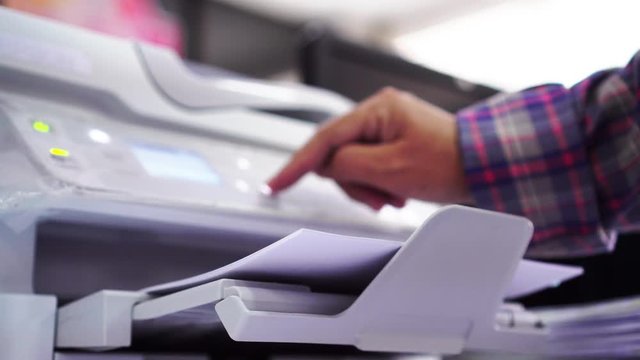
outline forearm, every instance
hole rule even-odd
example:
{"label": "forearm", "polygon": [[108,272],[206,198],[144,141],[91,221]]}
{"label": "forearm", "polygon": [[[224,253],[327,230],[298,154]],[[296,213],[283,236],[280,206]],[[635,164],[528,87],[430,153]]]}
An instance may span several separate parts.
{"label": "forearm", "polygon": [[637,224],[638,185],[640,181],[640,144],[638,112],[638,55],[625,70],[596,74],[570,90],[558,85],[543,86],[518,93],[498,96],[486,102],[461,111],[458,115],[458,125],[467,183],[476,204],[481,207],[527,216],[534,222],[536,230],[529,254],[535,256],[581,255],[610,249],[614,246],[616,230]]}

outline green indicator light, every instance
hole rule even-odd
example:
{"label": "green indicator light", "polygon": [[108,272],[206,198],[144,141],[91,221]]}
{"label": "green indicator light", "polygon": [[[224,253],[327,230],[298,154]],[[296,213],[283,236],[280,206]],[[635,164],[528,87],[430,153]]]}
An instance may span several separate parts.
{"label": "green indicator light", "polygon": [[42,121],[34,121],[32,124],[32,128],[36,131],[42,133],[49,133],[51,132],[51,128],[50,125]]}
{"label": "green indicator light", "polygon": [[49,151],[49,152],[52,156],[57,157],[66,158],[70,156],[70,152],[68,150],[60,148],[51,148]]}

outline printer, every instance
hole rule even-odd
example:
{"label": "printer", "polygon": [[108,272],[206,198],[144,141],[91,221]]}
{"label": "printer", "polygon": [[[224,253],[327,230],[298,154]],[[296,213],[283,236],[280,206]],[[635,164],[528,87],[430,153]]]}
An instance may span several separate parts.
{"label": "printer", "polygon": [[[540,319],[567,323],[566,312],[538,314],[502,302],[533,230],[527,219],[457,206],[442,208],[414,201],[405,210],[385,209],[378,214],[348,199],[334,184],[311,173],[290,191],[276,197],[264,196],[261,182],[276,171],[315,131],[315,125],[282,114],[311,114],[315,117],[332,117],[348,111],[352,104],[334,93],[298,85],[275,84],[237,76],[199,76],[172,51],[147,44],[118,39],[0,7],[0,271],[0,360],[150,359],[145,352],[192,353],[183,357],[162,356],[157,359],[207,359],[206,354],[248,354],[266,344],[282,343],[332,345],[377,352],[453,354],[468,349],[554,353],[560,348],[547,346],[549,332]],[[322,251],[294,260],[299,274],[277,278],[240,271],[263,261],[278,264],[277,252],[308,238],[331,240],[329,233],[345,237],[332,245],[346,255],[348,246],[363,246],[368,258],[355,265],[340,251],[324,256]],[[305,270],[329,265],[325,280],[305,277]],[[197,275],[231,266],[237,270],[199,279]]]}
{"label": "printer", "polygon": [[[192,72],[176,54],[166,49],[107,36],[0,7],[0,168],[4,174],[0,180],[0,315],[0,359],[50,359],[53,355],[55,328],[40,323],[18,331],[17,324],[27,324],[19,315],[40,321],[46,312],[103,289],[133,290],[202,273],[233,262],[303,227],[359,236],[403,240],[415,229],[415,223],[398,220],[404,217],[390,209],[380,215],[350,200],[332,183],[311,174],[297,188],[276,198],[261,195],[261,186],[315,130],[315,124],[275,115],[278,111],[294,111],[331,117],[346,112],[352,105],[348,100],[329,92],[298,85],[279,85],[238,77],[204,77]],[[422,217],[434,208],[418,204],[425,212]],[[47,319],[55,323],[56,311]],[[25,334],[38,341],[31,344]]]}

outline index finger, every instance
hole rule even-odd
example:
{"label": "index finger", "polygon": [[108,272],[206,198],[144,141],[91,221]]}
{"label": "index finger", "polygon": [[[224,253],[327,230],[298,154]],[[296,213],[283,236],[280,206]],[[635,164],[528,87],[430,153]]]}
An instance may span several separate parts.
{"label": "index finger", "polygon": [[355,111],[343,117],[331,121],[322,127],[300,150],[296,152],[292,158],[267,184],[273,193],[281,191],[292,185],[308,172],[313,171],[321,167],[327,160],[335,149],[342,145],[356,140],[360,138],[362,131],[363,116],[360,115],[362,110],[355,110]]}

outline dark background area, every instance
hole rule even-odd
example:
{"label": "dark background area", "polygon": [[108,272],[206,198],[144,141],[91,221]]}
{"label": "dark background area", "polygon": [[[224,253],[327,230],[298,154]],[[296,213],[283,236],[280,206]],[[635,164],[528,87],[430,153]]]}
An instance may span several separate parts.
{"label": "dark background area", "polygon": [[286,23],[258,14],[215,1],[203,0],[163,0],[166,9],[178,15],[182,20],[186,38],[186,57],[192,60],[217,66],[254,77],[263,78],[287,71],[296,67],[299,35],[305,24]]}
{"label": "dark background area", "polygon": [[581,258],[558,260],[558,263],[581,266],[585,269],[584,275],[561,285],[557,288],[551,289],[520,299],[522,303],[528,306],[543,306],[549,304],[561,304],[588,303],[603,300],[631,296],[640,294],[640,234],[626,234],[619,236],[618,243],[613,253]]}

